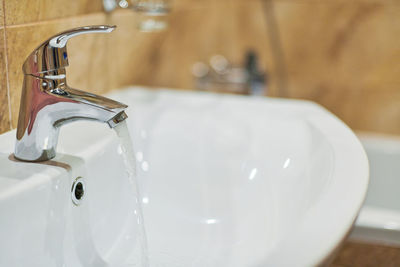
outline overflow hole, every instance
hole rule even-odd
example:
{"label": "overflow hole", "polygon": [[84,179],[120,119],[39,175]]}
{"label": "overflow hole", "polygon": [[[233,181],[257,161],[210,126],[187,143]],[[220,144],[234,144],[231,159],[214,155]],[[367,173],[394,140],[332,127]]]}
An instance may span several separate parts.
{"label": "overflow hole", "polygon": [[85,185],[84,181],[82,177],[77,177],[73,183],[71,191],[72,202],[76,205],[80,205],[81,201],[82,201],[85,194]]}

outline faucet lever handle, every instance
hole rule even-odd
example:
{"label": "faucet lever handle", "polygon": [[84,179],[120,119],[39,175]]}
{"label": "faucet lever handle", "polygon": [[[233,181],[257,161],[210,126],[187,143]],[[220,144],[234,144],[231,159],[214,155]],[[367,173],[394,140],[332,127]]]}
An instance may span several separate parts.
{"label": "faucet lever handle", "polygon": [[62,69],[68,66],[68,58],[66,46],[67,43],[70,38],[83,34],[92,33],[108,33],[113,31],[117,26],[99,25],[93,26],[88,26],[71,29],[57,34],[53,36],[44,42],[39,46],[28,56],[23,65],[23,70],[24,74],[30,74],[36,76],[41,76],[41,74],[46,73],[60,69]]}
{"label": "faucet lever handle", "polygon": [[108,33],[113,31],[116,27],[114,24],[114,26],[102,25],[97,25],[95,26],[86,26],[72,29],[58,34],[52,37],[48,40],[49,45],[52,47],[58,48],[62,48],[66,46],[68,40],[73,37],[83,34],[92,33]]}

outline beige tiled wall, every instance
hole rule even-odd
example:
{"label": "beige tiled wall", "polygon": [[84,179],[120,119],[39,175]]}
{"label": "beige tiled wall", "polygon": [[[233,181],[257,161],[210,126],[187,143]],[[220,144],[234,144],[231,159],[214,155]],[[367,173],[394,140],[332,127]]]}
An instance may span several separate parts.
{"label": "beige tiled wall", "polygon": [[400,1],[389,1],[361,0],[357,1],[336,0],[322,1],[303,0],[301,1],[275,1],[275,7],[276,15],[281,35],[281,41],[284,53],[288,91],[290,96],[309,99],[319,102],[340,117],[354,129],[378,131],[400,134]]}
{"label": "beige tiled wall", "polygon": [[71,40],[68,47],[70,66],[67,70],[69,85],[95,93],[104,93],[114,88],[132,84],[155,86],[165,86],[184,89],[193,88],[194,82],[190,72],[192,64],[197,61],[207,61],[214,54],[223,54],[235,63],[241,63],[247,50],[252,49],[259,53],[262,65],[269,73],[269,95],[309,99],[319,102],[340,117],[354,129],[400,134],[400,12],[400,2],[393,0],[326,0],[175,0],[169,30],[161,33],[142,33],[136,30],[137,15],[130,11],[121,10],[108,14],[102,12],[102,0],[78,0],[74,1],[56,0],[0,0],[0,133],[16,127],[22,80],[21,66],[27,55],[42,41],[53,34],[73,27],[94,24],[115,24],[119,27],[114,33],[80,36]]}
{"label": "beige tiled wall", "polygon": [[342,0],[329,0],[325,1],[311,0],[233,0],[205,1],[201,4],[193,0],[178,0],[182,8],[172,14],[170,29],[152,62],[153,77],[150,81],[146,75],[140,83],[154,85],[163,85],[178,88],[193,88],[193,80],[190,75],[190,69],[194,61],[207,61],[212,54],[222,53],[235,63],[240,63],[247,49],[254,49],[259,53],[263,66],[269,72],[269,95],[313,100],[321,104],[337,115],[355,130],[375,131],[400,135],[400,19],[400,2],[393,0],[358,0],[354,1]]}

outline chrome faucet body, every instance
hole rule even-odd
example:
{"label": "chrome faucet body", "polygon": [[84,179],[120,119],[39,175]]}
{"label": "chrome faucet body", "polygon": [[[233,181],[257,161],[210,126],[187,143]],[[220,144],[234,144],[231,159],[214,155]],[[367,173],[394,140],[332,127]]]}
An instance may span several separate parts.
{"label": "chrome faucet body", "polygon": [[60,127],[69,122],[84,119],[106,122],[111,128],[127,118],[124,111],[127,107],[125,104],[97,95],[71,88],[67,85],[65,68],[68,64],[68,56],[66,46],[67,42],[70,38],[81,34],[103,32],[107,33],[113,31],[116,26],[99,26],[90,26],[73,29],[56,35],[50,38],[43,43],[30,54],[23,65],[24,78],[18,122],[15,150],[14,154],[17,159],[28,161],[45,161],[55,157],[59,131]]}

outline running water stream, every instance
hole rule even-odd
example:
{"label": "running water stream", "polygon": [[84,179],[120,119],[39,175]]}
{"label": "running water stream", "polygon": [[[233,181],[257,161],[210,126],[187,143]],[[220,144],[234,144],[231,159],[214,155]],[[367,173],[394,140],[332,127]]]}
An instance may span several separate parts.
{"label": "running water stream", "polygon": [[130,186],[132,185],[133,192],[135,195],[135,202],[132,207],[134,214],[136,218],[134,227],[137,228],[135,239],[135,244],[133,249],[133,253],[129,259],[128,266],[148,267],[149,265],[147,245],[147,239],[144,225],[140,194],[138,187],[138,183],[136,173],[136,169],[135,165],[136,161],[133,148],[132,141],[127,125],[126,120],[117,125],[114,129],[119,139],[123,159],[125,167],[128,177]]}

